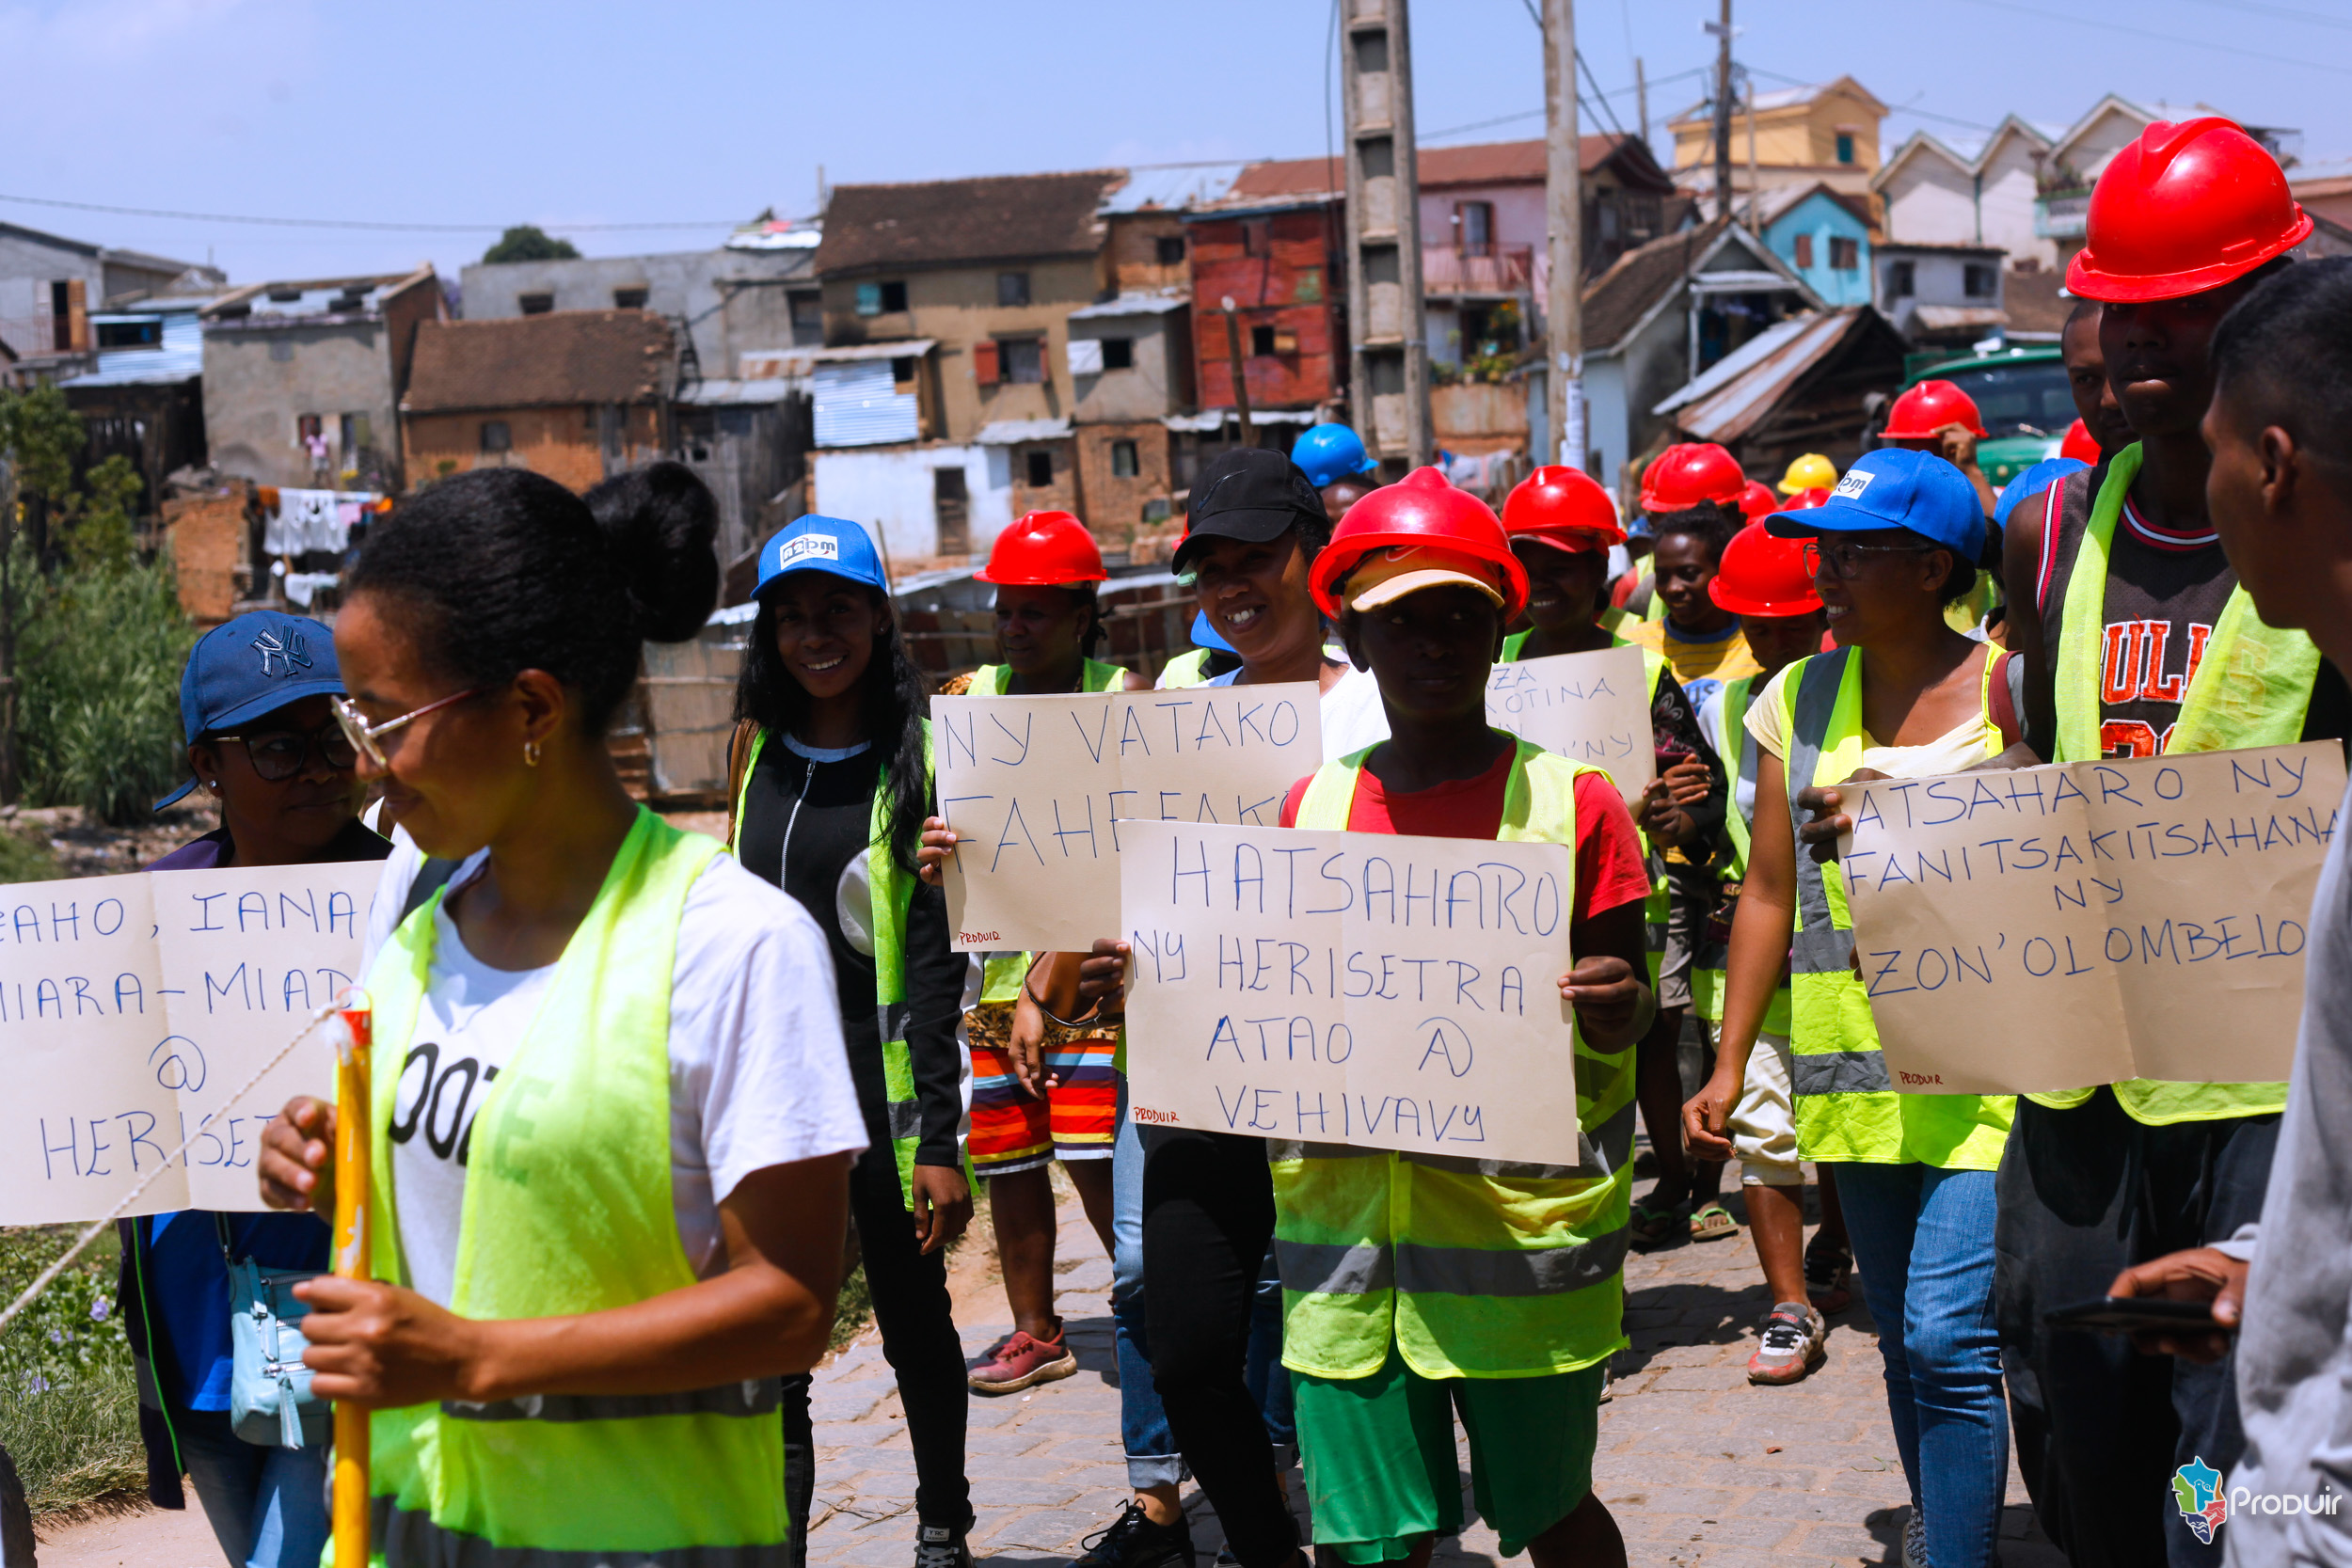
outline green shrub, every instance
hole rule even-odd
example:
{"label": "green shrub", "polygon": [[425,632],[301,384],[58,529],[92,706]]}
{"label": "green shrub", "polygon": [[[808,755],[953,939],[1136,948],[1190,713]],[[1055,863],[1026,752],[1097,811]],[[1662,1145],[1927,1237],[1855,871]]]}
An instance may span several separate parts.
{"label": "green shrub", "polygon": [[[146,1471],[131,1359],[114,1295],[116,1244],[105,1235],[0,1335],[0,1439],[17,1467],[36,1515],[144,1486]],[[66,1248],[79,1227],[45,1227],[0,1231],[0,1290],[9,1301]]]}
{"label": "green shrub", "polygon": [[[24,783],[27,800],[43,805],[72,804],[117,826],[138,821],[184,774],[184,743],[178,708],[179,681],[196,633],[182,609],[168,561],[69,570],[23,596],[19,650]],[[16,582],[38,581],[20,552]]]}

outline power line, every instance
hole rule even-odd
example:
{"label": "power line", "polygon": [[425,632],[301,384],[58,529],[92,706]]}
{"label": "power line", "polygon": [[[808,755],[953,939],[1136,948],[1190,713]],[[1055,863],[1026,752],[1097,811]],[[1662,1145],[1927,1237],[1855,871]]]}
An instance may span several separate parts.
{"label": "power line", "polygon": [[[1,202],[129,216],[267,227],[405,232],[459,233],[502,232],[509,225],[495,223],[452,224],[273,217],[162,210],[0,194]],[[719,220],[568,224],[540,225],[546,231],[569,233],[722,228],[730,230],[741,226],[741,218]]]}
{"label": "power line", "polygon": [[2309,67],[2339,75],[2352,76],[2352,67],[2334,65],[2317,59],[2284,56],[2125,25],[2110,19],[2091,20],[2010,0],[1964,0],[1964,3],[2095,29],[2109,34],[2122,33],[2191,49],[2223,53],[2273,64]]}
{"label": "power line", "polygon": [[2263,4],[2258,0],[2198,0],[2199,3],[2250,14],[2265,15],[2314,24],[2352,30],[2352,21],[2339,16],[2330,16],[2283,6]]}
{"label": "power line", "polygon": [[[1889,114],[1903,114],[1951,124],[1991,135],[1997,128],[1947,115],[1913,108],[1907,104],[1890,107]],[[1756,75],[1791,86],[1805,87],[1816,85],[1811,82],[1750,65],[1742,65],[1744,69]]]}

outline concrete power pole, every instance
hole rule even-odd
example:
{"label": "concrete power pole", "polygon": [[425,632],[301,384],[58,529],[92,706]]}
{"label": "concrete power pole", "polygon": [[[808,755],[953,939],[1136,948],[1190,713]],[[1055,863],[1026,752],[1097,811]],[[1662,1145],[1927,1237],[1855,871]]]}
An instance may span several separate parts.
{"label": "concrete power pole", "polygon": [[1634,60],[1636,78],[1637,117],[1639,123],[1640,138],[1647,150],[1650,132],[1650,124],[1646,103],[1646,87],[1643,58],[1637,55]]}
{"label": "concrete power pole", "polygon": [[1550,351],[1547,378],[1549,430],[1553,434],[1557,462],[1582,470],[1588,461],[1581,381],[1581,140],[1578,122],[1573,0],[1545,0],[1543,16],[1547,99],[1547,229],[1549,277],[1547,305],[1548,347]]}
{"label": "concrete power pole", "polygon": [[1732,210],[1731,163],[1732,91],[1732,0],[1721,0],[1719,23],[1707,24],[1708,31],[1716,35],[1719,42],[1714,109],[1714,165],[1718,218],[1728,218]]}
{"label": "concrete power pole", "polygon": [[1345,9],[1343,74],[1346,149],[1345,192],[1351,355],[1350,403],[1356,424],[1374,456],[1422,466],[1433,461],[1407,0],[1343,0]]}

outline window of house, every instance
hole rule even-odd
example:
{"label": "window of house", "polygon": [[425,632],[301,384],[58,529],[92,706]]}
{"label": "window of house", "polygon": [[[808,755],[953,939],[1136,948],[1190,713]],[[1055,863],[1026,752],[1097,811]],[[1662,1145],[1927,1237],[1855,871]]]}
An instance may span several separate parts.
{"label": "window of house", "polygon": [[1101,340],[1104,371],[1133,369],[1134,361],[1132,338],[1105,338]]}
{"label": "window of house", "polygon": [[161,348],[161,321],[155,317],[128,322],[103,322],[95,325],[96,345],[101,350],[118,349]]}
{"label": "window of house", "polygon": [[485,454],[500,454],[511,451],[512,443],[509,422],[502,420],[484,420],[479,427],[479,451]]}
{"label": "window of house", "polygon": [[1494,207],[1490,201],[1470,200],[1454,203],[1455,244],[1464,255],[1484,257],[1493,253]]}
{"label": "window of house", "polygon": [[902,313],[908,309],[908,298],[907,284],[903,281],[885,281],[880,285],[882,313]]}
{"label": "window of house", "polygon": [[1963,267],[1963,286],[1965,296],[1972,298],[1992,298],[1995,293],[1996,280],[1993,267],[1989,264],[1970,263]]}
{"label": "window of house", "polygon": [[906,284],[901,281],[887,282],[863,282],[856,286],[854,309],[859,316],[903,312],[907,308]]}
{"label": "window of house", "polygon": [[1026,272],[1000,272],[997,276],[997,303],[1000,308],[1026,307],[1030,304],[1030,277]]}
{"label": "window of house", "polygon": [[902,385],[915,380],[915,357],[911,356],[893,356],[891,363],[894,383]]}
{"label": "window of house", "polygon": [[1244,255],[1250,257],[1265,257],[1270,255],[1270,220],[1262,218],[1243,220],[1242,230]]}
{"label": "window of house", "polygon": [[1178,236],[1159,236],[1155,241],[1156,262],[1162,266],[1179,265],[1185,260],[1185,246],[1184,237]]}
{"label": "window of house", "polygon": [[1033,488],[1052,486],[1054,481],[1053,459],[1049,449],[1031,449],[1025,455],[1026,483]]}
{"label": "window of house", "polygon": [[316,414],[304,414],[296,416],[296,442],[307,445],[323,437],[323,417]]}
{"label": "window of house", "polygon": [[1111,466],[1113,478],[1136,478],[1138,472],[1137,444],[1132,440],[1115,440],[1111,445]]}
{"label": "window of house", "polygon": [[1829,243],[1829,257],[1832,269],[1837,271],[1859,271],[1859,244],[1855,238],[1833,236]]}
{"label": "window of house", "polygon": [[272,337],[269,345],[269,357],[273,362],[287,363],[294,359],[294,343],[291,339],[283,336]]}
{"label": "window of house", "polygon": [[787,295],[793,343],[797,346],[815,346],[822,343],[823,316],[821,293],[817,291],[792,291]]}
{"label": "window of house", "polygon": [[1814,264],[1814,250],[1813,236],[1808,233],[1798,233],[1793,240],[1793,261],[1799,269],[1810,269]]}
{"label": "window of house", "polygon": [[1841,165],[1852,165],[1855,161],[1855,143],[1853,135],[1850,133],[1839,132],[1836,137],[1836,161]]}
{"label": "window of house", "polygon": [[1263,356],[1275,355],[1277,351],[1277,329],[1271,325],[1252,325],[1250,332],[1252,356]]}
{"label": "window of house", "polygon": [[612,294],[614,308],[621,309],[640,309],[646,308],[650,291],[644,287],[615,288]]}
{"label": "window of house", "polygon": [[1888,274],[1889,296],[1899,299],[1913,296],[1915,292],[1915,263],[1909,261],[1897,261],[1890,263]]}
{"label": "window of house", "polygon": [[997,339],[1001,380],[1015,384],[1042,384],[1045,380],[1043,348],[1043,340],[1036,338]]}
{"label": "window of house", "polygon": [[536,293],[518,295],[517,305],[521,314],[527,316],[549,313],[554,309],[554,299],[551,293]]}

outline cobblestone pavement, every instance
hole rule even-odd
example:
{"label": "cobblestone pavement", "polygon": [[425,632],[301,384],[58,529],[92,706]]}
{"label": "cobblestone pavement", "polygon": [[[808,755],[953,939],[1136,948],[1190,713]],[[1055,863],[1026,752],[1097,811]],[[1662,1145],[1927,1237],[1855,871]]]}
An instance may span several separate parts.
{"label": "cobblestone pavement", "polygon": [[[1626,1535],[1633,1564],[1896,1564],[1910,1503],[1885,1411],[1874,1331],[1860,1302],[1833,1320],[1825,1367],[1793,1388],[1749,1386],[1742,1371],[1768,1301],[1745,1237],[1632,1258],[1627,1270],[1629,1348],[1613,1367],[1613,1400],[1603,1407],[1595,1481]],[[1109,1262],[1072,1196],[1061,1207],[1058,1301],[1082,1367],[1078,1375],[1014,1396],[972,1399],[968,1462],[978,1521],[972,1539],[976,1555],[1011,1563],[1062,1564],[1117,1513],[1126,1492],[1107,1298]],[[908,1568],[914,1553],[913,1464],[895,1385],[871,1330],[817,1375],[818,1478],[810,1560],[848,1568]],[[976,1357],[1009,1327],[1001,1290],[989,1276],[985,1240],[977,1236],[957,1259],[959,1319],[967,1354]],[[2062,1568],[2063,1559],[2033,1528],[2025,1492],[2011,1468],[2001,1568]],[[1466,1501],[1467,1528],[1440,1544],[1436,1560],[1452,1568],[1496,1563],[1497,1540]],[[1204,1499],[1188,1485],[1184,1495],[1203,1568],[1223,1540]]]}

